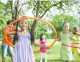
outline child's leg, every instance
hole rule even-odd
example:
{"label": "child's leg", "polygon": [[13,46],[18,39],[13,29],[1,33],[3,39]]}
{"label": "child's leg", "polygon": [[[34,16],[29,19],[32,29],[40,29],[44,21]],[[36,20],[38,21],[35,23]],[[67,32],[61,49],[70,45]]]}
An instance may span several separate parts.
{"label": "child's leg", "polygon": [[74,60],[73,53],[72,55],[72,50],[69,46],[68,48],[68,57],[70,61]]}
{"label": "child's leg", "polygon": [[12,57],[14,54],[13,49],[14,48],[9,46],[10,52]]}
{"label": "child's leg", "polygon": [[11,47],[9,46],[11,57],[12,62],[13,61],[14,51],[13,52],[13,47]]}
{"label": "child's leg", "polygon": [[41,57],[40,62],[47,62],[46,55],[45,53],[41,53]]}
{"label": "child's leg", "polygon": [[41,52],[40,58],[40,62],[42,62],[43,56]]}
{"label": "child's leg", "polygon": [[7,52],[8,48],[8,45],[4,44],[4,55],[3,53],[4,59],[7,55],[8,51]]}

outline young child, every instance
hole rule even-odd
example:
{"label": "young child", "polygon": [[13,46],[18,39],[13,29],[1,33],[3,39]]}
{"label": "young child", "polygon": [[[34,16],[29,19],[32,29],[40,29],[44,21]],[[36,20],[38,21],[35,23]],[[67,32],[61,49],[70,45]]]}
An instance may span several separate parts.
{"label": "young child", "polygon": [[19,22],[19,25],[21,26],[18,26],[19,28],[17,32],[18,36],[18,41],[15,45],[14,52],[13,62],[35,62],[34,54],[33,51],[30,39],[31,38],[28,28],[28,22],[27,24],[26,20]]}
{"label": "young child", "polygon": [[[3,53],[3,58],[6,58],[8,53],[8,48],[9,48],[11,55],[11,60],[14,53],[13,50],[13,34],[12,33],[15,29],[14,25],[12,24],[10,25],[7,27],[6,26],[4,30],[3,31],[3,46],[4,44]],[[9,21],[8,20],[7,25],[11,23],[11,21]],[[5,61],[5,60],[4,59],[4,61]]]}
{"label": "young child", "polygon": [[47,60],[46,59],[47,47],[47,41],[45,35],[42,33],[40,36],[40,49],[41,57],[40,62],[46,62]]}
{"label": "young child", "polygon": [[49,46],[47,40],[46,41],[46,37],[44,33],[43,32],[40,36],[40,49],[41,57],[40,62],[47,62],[47,54],[46,56],[48,49],[50,49],[52,47],[55,42],[55,39]]}

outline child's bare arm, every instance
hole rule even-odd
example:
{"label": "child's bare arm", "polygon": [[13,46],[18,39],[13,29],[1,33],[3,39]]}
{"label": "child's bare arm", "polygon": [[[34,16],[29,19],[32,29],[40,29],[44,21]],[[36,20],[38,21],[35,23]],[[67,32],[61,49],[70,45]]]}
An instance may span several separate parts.
{"label": "child's bare arm", "polygon": [[57,41],[59,40],[57,38],[53,40],[52,41],[47,47],[47,49],[50,49],[52,46],[53,48],[53,46],[56,42]]}

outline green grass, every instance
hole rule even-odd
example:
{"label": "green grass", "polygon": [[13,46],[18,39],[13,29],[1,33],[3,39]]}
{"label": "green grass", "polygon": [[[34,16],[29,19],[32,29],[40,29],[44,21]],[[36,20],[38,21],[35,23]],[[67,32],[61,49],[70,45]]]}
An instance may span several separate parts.
{"label": "green grass", "polygon": [[[57,42],[51,49],[49,49],[47,53],[48,62],[63,62],[60,60],[60,47],[61,45],[60,45],[60,42]],[[37,51],[38,50],[38,47],[37,46],[33,46],[34,52],[35,53],[36,62],[39,62],[40,61],[40,54],[39,51]],[[80,57],[77,52],[74,50],[74,57],[75,57],[75,61],[74,62],[80,62]],[[11,62],[10,57],[9,56],[6,58],[6,62]],[[1,61],[1,56],[0,56],[0,61]],[[1,53],[1,49],[0,49],[0,53]],[[51,40],[50,40],[51,41]],[[0,54],[1,55],[1,54]],[[73,62],[73,61],[72,62]]]}

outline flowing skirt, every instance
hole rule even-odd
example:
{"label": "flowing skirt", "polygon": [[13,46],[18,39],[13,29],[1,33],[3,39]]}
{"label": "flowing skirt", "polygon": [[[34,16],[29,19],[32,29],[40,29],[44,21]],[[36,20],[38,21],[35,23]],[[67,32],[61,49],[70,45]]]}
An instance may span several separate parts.
{"label": "flowing skirt", "polygon": [[33,52],[32,47],[29,41],[22,41],[18,42],[15,46],[14,51],[13,62],[35,62]]}

